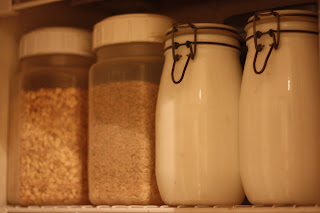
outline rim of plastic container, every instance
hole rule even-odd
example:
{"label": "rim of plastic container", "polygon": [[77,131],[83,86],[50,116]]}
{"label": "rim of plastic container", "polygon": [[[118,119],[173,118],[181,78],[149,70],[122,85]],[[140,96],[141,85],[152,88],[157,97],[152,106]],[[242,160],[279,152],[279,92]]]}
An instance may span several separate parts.
{"label": "rim of plastic container", "polygon": [[126,13],[128,14],[123,14],[115,15],[108,17],[95,24],[94,27],[97,25],[98,25],[110,20],[122,18],[126,18],[131,17],[131,18],[138,17],[143,17],[150,16],[148,17],[152,16],[157,17],[168,18],[173,19],[165,15],[154,13]]}
{"label": "rim of plastic container", "polygon": [[[147,32],[149,35],[141,39],[134,38],[134,39],[126,41],[117,41],[113,42],[107,41],[107,42],[100,38],[98,34],[102,34],[107,33],[106,25],[113,21],[124,19],[124,20],[133,21],[134,18],[144,18],[149,19],[156,18],[159,20],[151,20],[155,22],[160,21],[169,23],[169,21],[171,26],[173,22],[174,24],[174,19],[165,15],[150,13],[130,13],[128,14],[124,14],[112,16],[106,18],[99,22],[94,25],[93,36],[93,43],[92,47],[93,51],[97,51],[100,48],[106,46],[115,44],[119,44],[135,42],[145,42],[164,43],[163,39],[165,32],[165,28],[163,32],[161,32],[157,29],[156,31],[152,32],[151,31]],[[116,26],[111,26],[114,27]],[[155,38],[158,37],[160,38]]]}
{"label": "rim of plastic container", "polygon": [[67,55],[71,55],[89,57],[95,57],[91,49],[91,41],[92,39],[90,31],[84,29],[71,27],[65,27],[55,26],[53,27],[45,27],[36,29],[25,34],[21,37],[19,47],[19,59],[35,56],[44,55],[52,55],[56,54]]}

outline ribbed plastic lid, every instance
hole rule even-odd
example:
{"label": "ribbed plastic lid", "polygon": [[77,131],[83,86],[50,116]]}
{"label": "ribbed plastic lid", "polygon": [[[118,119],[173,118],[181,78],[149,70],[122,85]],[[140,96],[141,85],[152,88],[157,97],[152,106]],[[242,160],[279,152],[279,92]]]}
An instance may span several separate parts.
{"label": "ribbed plastic lid", "polygon": [[90,31],[88,31],[81,29],[66,27],[49,27],[47,28],[41,28],[28,33],[23,36],[20,42],[19,57],[20,59],[26,57],[38,55],[57,54],[68,54],[85,56],[92,57],[93,55],[91,45],[91,39],[92,39]]}
{"label": "ribbed plastic lid", "polygon": [[172,26],[173,20],[167,16],[152,14],[126,14],[124,15],[119,15],[110,17],[105,19],[98,23],[94,26],[93,37],[93,49],[95,50],[103,46],[114,44],[134,42],[155,42],[162,43],[167,29]]}

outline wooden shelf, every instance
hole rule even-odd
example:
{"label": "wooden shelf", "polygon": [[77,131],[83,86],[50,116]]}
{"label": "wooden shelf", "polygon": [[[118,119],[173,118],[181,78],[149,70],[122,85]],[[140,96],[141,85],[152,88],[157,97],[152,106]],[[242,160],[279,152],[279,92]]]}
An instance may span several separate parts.
{"label": "wooden shelf", "polygon": [[171,213],[175,212],[184,213],[320,213],[320,206],[248,206],[238,205],[236,206],[218,206],[208,207],[200,206],[190,207],[180,206],[176,207],[162,206],[96,206],[98,207],[90,206],[42,206],[18,207],[10,206],[4,207],[4,212],[0,212],[1,213],[54,213],[109,213],[117,213],[121,212],[136,213],[150,212],[151,213]]}

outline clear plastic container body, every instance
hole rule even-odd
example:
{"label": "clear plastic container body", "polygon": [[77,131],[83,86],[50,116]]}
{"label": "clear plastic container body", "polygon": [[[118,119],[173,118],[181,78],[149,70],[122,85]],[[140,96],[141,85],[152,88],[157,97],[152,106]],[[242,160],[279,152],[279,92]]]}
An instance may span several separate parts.
{"label": "clear plastic container body", "polygon": [[88,83],[88,70],[94,59],[88,57],[69,55],[44,55],[24,58],[20,63],[20,70],[14,78],[12,84],[10,122],[8,185],[8,200],[10,204],[29,205],[88,204],[87,165],[87,149]]}
{"label": "clear plastic container body", "polygon": [[[246,194],[250,202],[254,204],[275,205],[287,205],[294,204],[303,205],[320,204],[320,134],[319,130],[320,122],[320,87],[319,58],[318,51],[317,18],[308,17],[315,14],[311,12],[301,11],[277,11],[283,16],[280,20],[280,37],[278,50],[273,49],[264,71],[260,75],[254,72],[253,63],[256,51],[253,37],[247,41],[248,51],[245,65],[240,98],[240,172]],[[271,45],[274,41],[272,37],[267,34],[258,39],[258,44],[264,45],[263,50],[258,54],[256,66],[259,72],[262,68]],[[256,30],[267,33],[270,29],[277,30],[277,22],[275,18],[270,16],[265,16],[266,22],[257,22]],[[253,34],[253,27],[248,24],[246,28],[248,37]],[[297,16],[291,15],[285,17],[287,13],[301,14]]]}
{"label": "clear plastic container body", "polygon": [[[244,198],[244,194],[240,178],[238,148],[238,107],[241,79],[241,71],[239,41],[235,38],[221,34],[203,34],[200,29],[197,36],[198,42],[214,42],[219,43],[223,45],[203,44],[197,44],[197,52],[194,60],[190,60],[183,79],[180,83],[174,84],[171,76],[173,63],[172,48],[165,50],[165,61],[159,91],[156,114],[156,175],[160,193],[163,200],[167,205],[228,205],[241,204]],[[174,77],[176,81],[181,77],[190,51],[184,44],[174,51],[183,57],[175,64]],[[177,35],[174,41],[183,44],[187,41],[194,41],[193,30],[190,34]],[[228,26],[221,25],[195,24],[200,27],[225,28]],[[169,47],[171,43],[171,38],[165,42],[165,47]]]}
{"label": "clear plastic container body", "polygon": [[89,76],[89,179],[89,196],[92,203],[98,205],[104,204],[113,205],[135,205],[162,204],[155,177],[155,111],[158,89],[163,63],[163,43],[131,43],[129,44],[116,44],[100,48],[97,52],[98,59],[96,64],[92,66]]}

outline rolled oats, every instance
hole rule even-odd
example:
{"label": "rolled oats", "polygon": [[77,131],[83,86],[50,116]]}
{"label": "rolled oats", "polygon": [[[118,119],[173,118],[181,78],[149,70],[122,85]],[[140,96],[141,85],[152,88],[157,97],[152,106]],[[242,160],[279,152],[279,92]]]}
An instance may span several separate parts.
{"label": "rolled oats", "polygon": [[21,112],[20,117],[21,121],[20,156],[20,183],[19,198],[22,205],[47,205],[70,204],[88,204],[87,171],[87,97],[87,90],[72,88],[48,88],[34,91],[25,91],[21,93]]}

